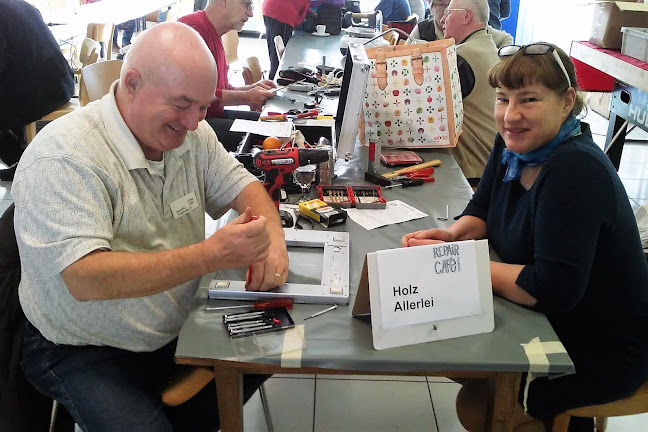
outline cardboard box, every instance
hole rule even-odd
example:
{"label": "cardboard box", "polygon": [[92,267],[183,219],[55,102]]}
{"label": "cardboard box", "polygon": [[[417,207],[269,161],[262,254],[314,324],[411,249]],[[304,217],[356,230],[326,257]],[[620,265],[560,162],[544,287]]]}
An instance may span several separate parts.
{"label": "cardboard box", "polygon": [[589,92],[585,97],[585,101],[588,108],[608,119],[609,119],[610,115],[611,95],[613,94],[610,92]]}
{"label": "cardboard box", "polygon": [[621,49],[622,43],[622,38],[621,27],[644,27],[648,19],[648,4],[631,2],[627,2],[605,1],[594,4],[595,9],[591,34],[589,41],[604,48],[613,49]]}

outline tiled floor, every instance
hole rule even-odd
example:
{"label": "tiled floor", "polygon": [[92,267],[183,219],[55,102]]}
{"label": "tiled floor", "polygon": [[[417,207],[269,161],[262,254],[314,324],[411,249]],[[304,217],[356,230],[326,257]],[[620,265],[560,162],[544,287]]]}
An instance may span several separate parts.
{"label": "tiled floor", "polygon": [[[443,378],[327,376],[297,376],[284,375],[271,377],[266,386],[274,428],[278,432],[288,431],[303,432],[355,432],[406,431],[455,432],[464,430],[456,418],[454,402],[459,385]],[[619,173],[626,188],[633,209],[648,202],[648,134],[636,129],[628,138],[644,140],[626,144]],[[257,393],[244,407],[245,432],[266,432],[266,427],[259,397]],[[648,414],[635,416],[611,418],[608,425],[608,432],[634,432],[648,429]],[[587,119],[591,126],[597,142],[603,143],[607,129],[607,120],[591,111]],[[11,182],[0,182],[0,214],[12,203]],[[265,41],[256,39],[243,43],[258,44],[258,52],[266,52]],[[267,65],[267,59],[261,55],[261,63]]]}

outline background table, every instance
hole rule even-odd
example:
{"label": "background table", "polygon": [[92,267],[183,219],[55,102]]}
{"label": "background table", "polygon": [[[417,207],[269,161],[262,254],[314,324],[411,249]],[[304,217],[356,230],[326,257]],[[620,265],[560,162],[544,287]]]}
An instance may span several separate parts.
{"label": "background table", "polygon": [[[614,78],[614,82],[610,112],[610,119],[606,139],[605,150],[616,169],[618,170],[624,145],[627,128],[626,122],[638,126],[648,132],[648,63],[644,62],[622,54],[617,50],[604,49],[588,42],[574,41],[571,46],[570,56],[577,60]],[[611,142],[616,135],[616,140]]]}

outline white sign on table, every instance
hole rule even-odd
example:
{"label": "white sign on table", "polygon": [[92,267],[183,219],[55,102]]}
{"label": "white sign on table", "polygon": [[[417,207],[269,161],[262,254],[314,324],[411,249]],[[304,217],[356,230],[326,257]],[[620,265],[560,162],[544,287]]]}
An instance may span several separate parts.
{"label": "white sign on table", "polygon": [[378,251],[367,254],[353,310],[353,315],[371,314],[374,348],[381,349],[489,332],[494,329],[493,303],[490,276],[490,265],[487,240],[474,241],[466,241]]}

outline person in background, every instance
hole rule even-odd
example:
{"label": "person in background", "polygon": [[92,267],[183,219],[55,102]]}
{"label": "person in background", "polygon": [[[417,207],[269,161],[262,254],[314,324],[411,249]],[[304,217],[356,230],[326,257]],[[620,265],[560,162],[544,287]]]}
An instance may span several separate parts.
{"label": "person in background", "polygon": [[380,0],[380,1],[375,8],[376,11],[382,11],[383,23],[386,24],[393,21],[404,21],[412,14],[408,0]]}
{"label": "person in background", "polygon": [[[129,20],[129,21],[115,25],[112,41],[112,48],[114,52],[119,52],[121,48],[123,48],[131,44],[133,33],[134,35],[137,25],[136,20]],[[118,44],[118,37],[119,31],[122,31],[121,47]]]}
{"label": "person in background", "polygon": [[2,0],[0,6],[0,158],[9,168],[0,170],[0,180],[9,181],[13,179],[17,164],[26,146],[24,134],[24,127],[68,102],[74,93],[74,73],[62,53],[57,42],[37,9],[23,0]]}
{"label": "person in background", "polygon": [[457,60],[464,110],[463,129],[456,146],[450,150],[465,176],[473,188],[477,186],[490,152],[497,132],[493,115],[493,108],[495,101],[495,93],[488,83],[488,71],[498,60],[496,47],[491,36],[486,31],[486,21],[488,17],[488,7],[487,0],[452,0],[444,12],[441,20],[445,38],[454,38],[457,44]]}
{"label": "person in background", "polygon": [[[585,104],[577,92],[577,79],[571,58],[554,44],[537,43],[525,46],[510,46],[499,49],[500,61],[489,71],[488,81],[496,90],[495,118],[499,132],[478,189],[458,220],[446,229],[432,229],[403,236],[403,246],[486,238],[501,258],[501,262],[491,261],[490,269],[493,292],[512,302],[545,314],[575,365],[575,373],[551,379],[527,374],[520,387],[516,430],[551,430],[553,417],[569,409],[614,401],[630,395],[648,379],[648,265],[644,256],[636,223],[623,184],[609,159],[593,140],[589,125],[577,119]],[[468,431],[485,430],[488,406],[492,401],[491,386],[484,380],[467,380],[456,398],[459,418]],[[593,431],[593,419],[571,417],[569,432]]]}
{"label": "person in background", "polygon": [[263,0],[262,13],[266,30],[266,38],[270,63],[269,79],[274,79],[279,65],[279,60],[277,54],[274,40],[276,36],[281,36],[284,45],[287,45],[294,31],[304,20],[307,14],[314,16],[315,14],[310,7],[311,3],[309,0],[292,0],[288,2],[281,0]]}
{"label": "person in background", "polygon": [[410,38],[417,40],[431,41],[444,39],[441,21],[444,12],[451,0],[433,0],[430,4],[430,10],[431,16],[424,20],[419,21],[410,34]]}
{"label": "person in background", "polygon": [[490,26],[498,30],[502,29],[501,28],[501,20],[509,17],[511,11],[511,7],[510,0],[489,0],[488,3],[489,3],[490,13],[488,23]]}
{"label": "person in background", "polygon": [[[183,24],[168,21],[149,28],[132,43],[119,77],[105,97],[48,124],[29,145],[18,166],[12,190],[15,204],[15,229],[22,269],[19,296],[26,318],[22,363],[26,378],[44,394],[64,405],[84,431],[217,431],[219,426],[215,386],[210,384],[184,404],[174,408],[163,406],[160,393],[182,366],[174,363],[175,346],[181,326],[192,308],[201,276],[227,268],[252,268],[248,290],[267,290],[287,281],[288,256],[278,211],[260,182],[223,149],[212,129],[203,120],[215,92],[218,74],[214,58],[198,33]],[[215,219],[229,209],[234,209],[241,215],[205,239],[205,212]],[[244,381],[245,398],[249,398],[267,376],[247,376]]]}
{"label": "person in background", "polygon": [[425,19],[426,14],[425,10],[426,10],[424,5],[425,1],[423,0],[408,0],[408,2],[410,6],[411,14],[415,14],[418,16],[418,20],[422,20]]}
{"label": "person in background", "polygon": [[[420,21],[410,34],[410,37],[415,40],[431,41],[443,39],[443,29],[441,23],[443,13],[448,6],[451,0],[433,0],[431,4],[432,12],[433,16],[423,21]],[[513,44],[513,37],[508,33],[504,31],[495,29],[487,24],[486,30],[492,37],[495,44],[498,48],[504,46]]]}
{"label": "person in background", "polygon": [[194,6],[193,10],[196,11],[200,10],[204,10],[207,4],[208,0],[194,0]]}
{"label": "person in background", "polygon": [[[218,80],[214,101],[209,107],[206,114],[207,120],[217,133],[222,144],[230,151],[235,150],[241,139],[240,134],[228,132],[235,118],[241,118],[254,120],[258,118],[266,100],[274,96],[272,89],[277,87],[273,81],[264,79],[250,85],[235,87],[230,84],[228,78],[228,66],[221,36],[232,30],[240,31],[247,20],[253,16],[253,9],[252,0],[209,0],[205,9],[180,17],[178,21],[191,27],[201,35],[215,59],[218,71]],[[225,106],[238,106],[249,105],[253,112],[239,111],[225,111]]]}

